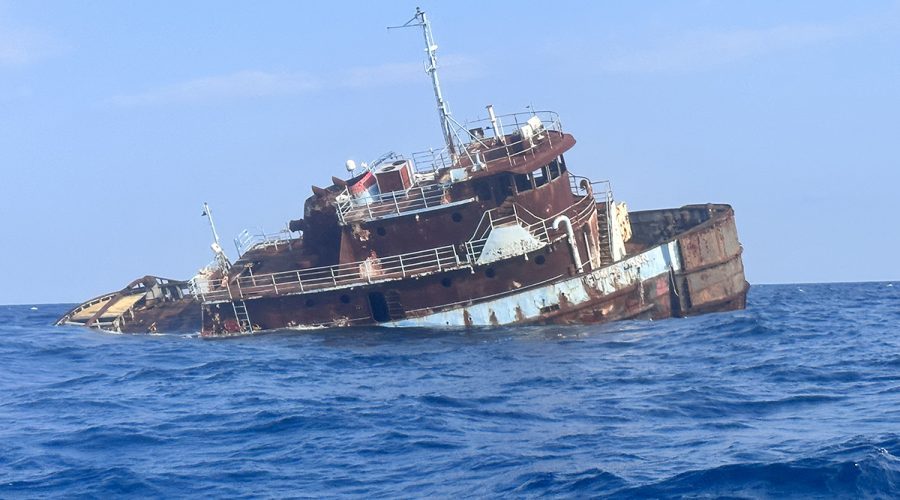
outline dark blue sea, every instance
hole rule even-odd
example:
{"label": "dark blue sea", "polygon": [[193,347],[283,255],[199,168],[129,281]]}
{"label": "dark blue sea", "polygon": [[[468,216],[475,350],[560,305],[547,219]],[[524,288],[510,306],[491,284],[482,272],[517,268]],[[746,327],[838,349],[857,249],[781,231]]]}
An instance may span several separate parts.
{"label": "dark blue sea", "polygon": [[278,332],[246,338],[207,341],[191,335],[112,335],[79,328],[50,326],[67,305],[0,306],[0,497],[473,497],[814,497],[900,497],[900,283],[753,286],[747,310],[685,319],[626,322],[603,326],[510,328],[470,331],[364,329]]}

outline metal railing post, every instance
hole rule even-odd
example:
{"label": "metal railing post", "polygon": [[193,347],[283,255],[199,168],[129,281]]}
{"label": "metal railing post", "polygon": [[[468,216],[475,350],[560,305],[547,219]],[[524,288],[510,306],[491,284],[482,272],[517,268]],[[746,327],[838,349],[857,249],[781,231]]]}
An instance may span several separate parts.
{"label": "metal railing post", "polygon": [[611,220],[610,199],[609,191],[607,191],[607,199],[606,203],[607,221],[607,237],[610,256],[615,261],[615,257],[613,254],[613,241],[611,232],[612,222]]}

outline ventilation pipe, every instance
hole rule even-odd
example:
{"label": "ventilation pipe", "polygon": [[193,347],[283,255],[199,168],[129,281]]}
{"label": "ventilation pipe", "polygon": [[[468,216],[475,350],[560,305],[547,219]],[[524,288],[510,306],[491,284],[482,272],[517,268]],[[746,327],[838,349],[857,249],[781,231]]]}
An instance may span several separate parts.
{"label": "ventilation pipe", "polygon": [[569,242],[575,265],[577,270],[581,271],[583,266],[577,246],[577,241],[575,237],[571,221],[567,216],[562,215],[554,219],[552,226],[553,230],[558,230],[561,223],[565,223],[566,227],[566,234]]}
{"label": "ventilation pipe", "polygon": [[495,114],[494,110],[492,105],[488,105],[486,108],[488,112],[490,122],[491,122],[494,133],[495,138],[499,140],[501,143],[505,143],[505,138],[499,121]]}

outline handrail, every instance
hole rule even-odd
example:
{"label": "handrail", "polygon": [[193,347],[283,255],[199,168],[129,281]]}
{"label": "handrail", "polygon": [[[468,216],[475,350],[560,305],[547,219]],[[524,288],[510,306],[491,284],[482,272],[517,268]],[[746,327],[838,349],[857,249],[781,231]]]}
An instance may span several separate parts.
{"label": "handrail", "polygon": [[223,302],[256,298],[264,296],[302,293],[357,286],[375,282],[413,277],[438,272],[474,267],[492,229],[514,222],[525,228],[544,246],[565,236],[561,233],[552,235],[552,220],[560,214],[573,213],[573,224],[578,226],[588,217],[594,206],[592,196],[585,196],[562,211],[547,218],[539,218],[524,208],[513,204],[513,214],[496,218],[487,215],[497,209],[486,212],[490,225],[480,234],[476,233],[464,245],[464,253],[460,252],[455,245],[450,245],[385,257],[371,257],[361,261],[306,269],[233,277],[212,278],[208,275],[199,274],[191,280],[191,293],[203,302]]}
{"label": "handrail", "polygon": [[294,239],[288,229],[283,229],[276,233],[266,233],[261,230],[255,234],[251,234],[248,229],[243,229],[234,239],[235,247],[240,257],[252,249],[257,248],[263,248],[269,246],[275,246],[277,251],[278,245],[287,243]]}
{"label": "handrail", "polygon": [[458,254],[456,247],[452,245],[381,258],[370,258],[356,262],[306,269],[235,277],[210,278],[198,275],[192,281],[192,292],[204,302],[227,301],[259,297],[264,295],[298,293],[353,286],[391,279],[398,279],[447,270],[472,266],[469,262]]}
{"label": "handrail", "polygon": [[438,150],[430,149],[429,150],[416,152],[412,154],[413,164],[418,173],[430,172],[437,171],[438,169],[452,166],[453,162],[452,157],[446,147]]}
{"label": "handrail", "polygon": [[[471,141],[458,149],[463,152],[455,161],[445,148],[436,151],[432,149],[413,153],[414,164],[417,172],[428,172],[453,166],[463,157],[476,157],[482,160],[487,167],[493,162],[502,159],[512,162],[517,157],[526,154],[547,141],[552,144],[553,135],[562,136],[563,130],[558,114],[552,111],[534,111],[495,116],[499,130],[494,130],[494,136]],[[518,140],[510,141],[532,116],[541,119],[542,129],[536,132],[536,136],[529,139],[520,136]],[[489,118],[464,123],[468,130],[478,128],[489,129],[494,126]],[[513,126],[514,130],[511,134],[504,133],[504,126]]]}
{"label": "handrail", "polygon": [[[477,225],[472,237],[466,243],[467,255],[473,262],[477,262],[492,230],[499,227],[516,224],[527,230],[539,242],[544,246],[564,237],[564,233],[552,230],[552,221],[560,215],[571,214],[573,225],[577,227],[581,226],[594,209],[593,195],[588,193],[569,206],[557,213],[545,218],[540,218],[523,207],[516,204],[511,204],[512,213],[504,216],[494,216],[499,207],[486,211]],[[555,231],[556,235],[551,235],[551,231]]]}
{"label": "handrail", "polygon": [[431,184],[408,189],[372,195],[365,198],[352,198],[347,189],[337,198],[336,203],[338,217],[341,224],[346,224],[352,221],[368,221],[412,214],[469,202],[474,200],[473,198],[451,201],[448,195],[450,185],[436,184]]}
{"label": "handrail", "polygon": [[[557,113],[550,111],[536,111],[525,113],[514,113],[495,117],[497,128],[493,137],[476,138],[457,148],[458,154],[454,157],[446,148],[421,151],[412,154],[412,163],[417,174],[434,174],[440,169],[473,166],[480,168],[489,168],[492,163],[501,160],[514,164],[518,158],[530,153],[534,155],[536,149],[562,135],[562,127]],[[336,199],[337,214],[341,224],[356,220],[371,220],[408,214],[454,203],[445,201],[449,184],[428,184],[408,189],[354,198],[346,187]],[[494,123],[487,118],[466,123],[467,128],[492,128]],[[534,118],[540,119],[540,126],[535,129],[527,121]],[[515,127],[513,133],[505,134],[504,124]],[[530,135],[525,136],[522,131],[531,130]],[[402,154],[395,157],[402,158]]]}
{"label": "handrail", "polygon": [[[570,181],[573,194],[583,193],[588,188],[593,195],[595,204],[604,204],[605,228],[599,228],[601,232],[601,238],[606,237],[609,256],[613,257],[612,224],[612,207],[614,199],[610,180],[605,180],[592,182],[589,178],[570,175]],[[596,185],[599,189],[595,188]]]}
{"label": "handrail", "polygon": [[584,196],[587,192],[583,184],[587,184],[594,196],[595,202],[600,203],[605,203],[614,199],[610,180],[591,181],[589,178],[570,174],[570,186],[573,194],[580,196]]}

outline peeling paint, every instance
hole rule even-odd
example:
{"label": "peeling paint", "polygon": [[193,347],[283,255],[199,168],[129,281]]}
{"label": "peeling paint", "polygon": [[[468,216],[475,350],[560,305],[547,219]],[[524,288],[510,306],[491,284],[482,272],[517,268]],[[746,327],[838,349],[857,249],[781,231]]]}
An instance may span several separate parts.
{"label": "peeling paint", "polygon": [[540,241],[525,228],[517,224],[513,224],[505,226],[495,227],[491,231],[477,260],[477,264],[482,265],[525,254],[543,247],[547,244]]}
{"label": "peeling paint", "polygon": [[[520,306],[516,306],[515,313],[516,321],[519,322],[525,321],[526,318]],[[542,308],[544,307],[546,306],[542,306]]]}
{"label": "peeling paint", "polygon": [[540,308],[557,305],[561,308],[578,307],[594,300],[592,295],[604,296],[667,273],[681,270],[681,260],[677,243],[672,241],[651,249],[602,269],[547,285],[518,292],[504,297],[467,306],[386,323],[383,325],[394,327],[423,326],[476,326],[503,325],[539,319],[542,313]]}

